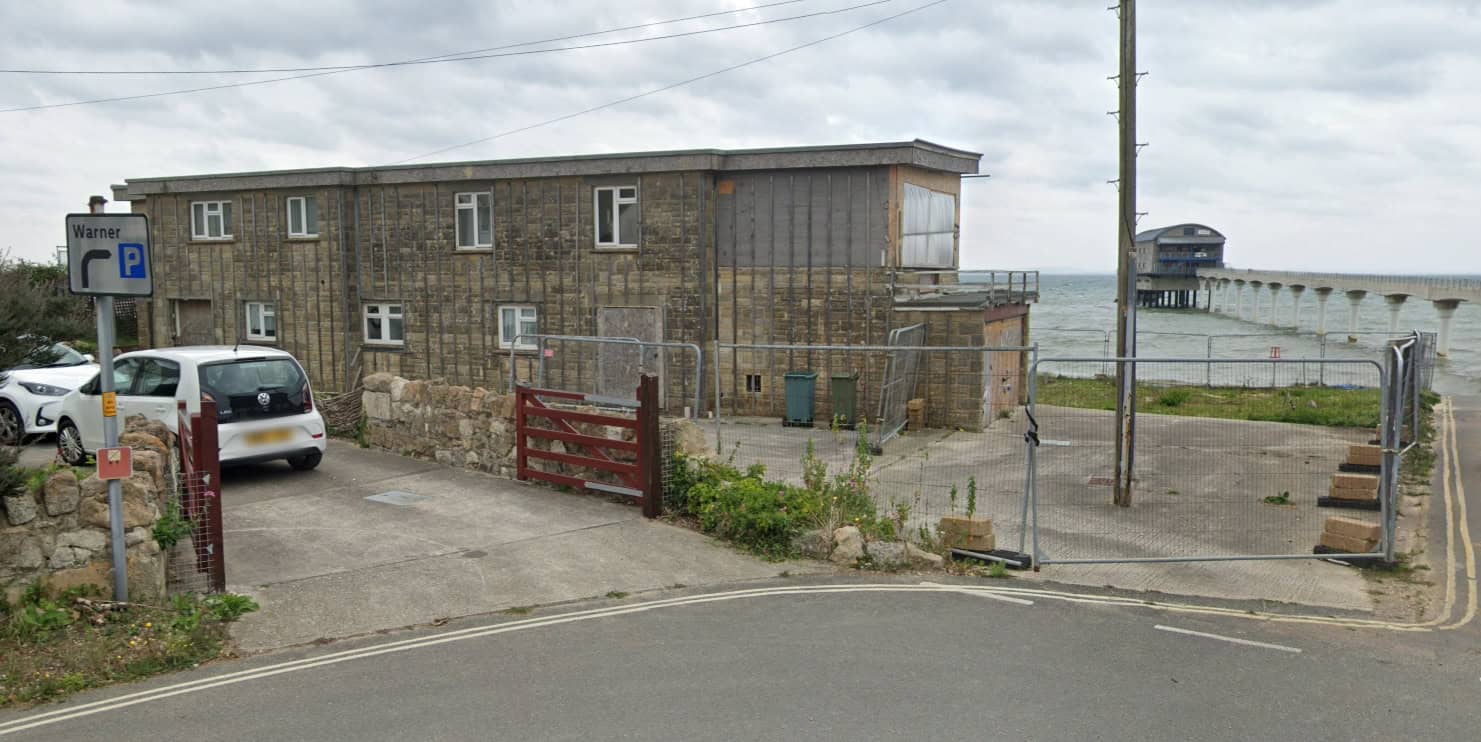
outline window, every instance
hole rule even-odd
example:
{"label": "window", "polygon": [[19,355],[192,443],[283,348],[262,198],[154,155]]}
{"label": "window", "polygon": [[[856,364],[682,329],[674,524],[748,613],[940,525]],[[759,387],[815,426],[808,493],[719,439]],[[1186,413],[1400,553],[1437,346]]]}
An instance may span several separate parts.
{"label": "window", "polygon": [[246,337],[250,340],[276,340],[276,325],[275,304],[271,302],[247,302],[245,306],[246,312]]}
{"label": "window", "polygon": [[488,192],[455,194],[456,232],[456,245],[458,249],[489,248],[493,246],[491,197]]}
{"label": "window", "polygon": [[180,366],[175,362],[159,359],[147,359],[143,364],[138,374],[137,387],[134,394],[145,396],[174,397],[177,390],[180,374]]}
{"label": "window", "polygon": [[113,387],[116,393],[126,395],[130,394],[138,367],[138,359],[126,359],[119,361],[115,361],[113,373]]}
{"label": "window", "polygon": [[403,309],[402,304],[376,303],[366,305],[364,311],[364,338],[366,344],[386,346],[404,346],[404,324]]}
{"label": "window", "polygon": [[922,268],[953,268],[954,262],[956,195],[938,192],[910,184],[905,184],[903,216],[901,232],[902,248],[900,266]]}
{"label": "window", "polygon": [[191,203],[191,239],[200,240],[223,240],[232,238],[231,221],[232,205],[230,201],[205,201]]}
{"label": "window", "polygon": [[638,228],[639,224],[637,190],[635,186],[601,187],[595,189],[595,238],[597,247],[636,247],[638,243]]}
{"label": "window", "polygon": [[749,393],[760,393],[762,389],[761,384],[761,375],[757,374],[746,374],[746,391]]}
{"label": "window", "polygon": [[298,196],[287,198],[287,204],[288,236],[292,238],[318,237],[317,202],[317,196]]}
{"label": "window", "polygon": [[532,336],[538,332],[536,308],[531,306],[502,306],[498,309],[500,314],[499,337],[499,347],[507,349],[512,347],[518,349],[535,349],[538,345]]}

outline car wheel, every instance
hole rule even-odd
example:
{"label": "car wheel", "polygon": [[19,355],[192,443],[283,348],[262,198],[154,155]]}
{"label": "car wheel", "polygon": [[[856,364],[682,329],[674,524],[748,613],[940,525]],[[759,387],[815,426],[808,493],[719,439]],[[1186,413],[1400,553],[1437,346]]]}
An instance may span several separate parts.
{"label": "car wheel", "polygon": [[17,408],[10,401],[0,401],[0,444],[11,446],[19,445],[24,434],[24,424]]}
{"label": "car wheel", "polygon": [[322,459],[322,453],[316,452],[308,455],[287,458],[287,461],[292,468],[299,471],[308,471],[317,467]]}
{"label": "car wheel", "polygon": [[68,464],[74,466],[82,466],[86,464],[88,456],[83,444],[80,432],[72,420],[64,419],[59,423],[57,439],[57,444],[60,457]]}

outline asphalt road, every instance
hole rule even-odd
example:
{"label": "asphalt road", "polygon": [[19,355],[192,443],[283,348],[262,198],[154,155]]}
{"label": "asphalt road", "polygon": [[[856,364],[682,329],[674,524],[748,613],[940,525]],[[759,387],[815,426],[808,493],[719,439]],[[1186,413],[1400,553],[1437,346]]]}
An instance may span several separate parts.
{"label": "asphalt road", "polygon": [[81,696],[62,705],[0,716],[0,736],[18,739],[340,740],[469,739],[561,740],[1005,739],[1472,739],[1481,720],[1474,702],[1481,687],[1476,661],[1410,647],[1395,633],[1067,602],[1029,593],[989,595],[906,584],[875,587],[847,583],[815,588],[778,580],[789,593],[709,593],[644,603],[630,599],[493,620],[460,622],[438,629],[255,658]]}

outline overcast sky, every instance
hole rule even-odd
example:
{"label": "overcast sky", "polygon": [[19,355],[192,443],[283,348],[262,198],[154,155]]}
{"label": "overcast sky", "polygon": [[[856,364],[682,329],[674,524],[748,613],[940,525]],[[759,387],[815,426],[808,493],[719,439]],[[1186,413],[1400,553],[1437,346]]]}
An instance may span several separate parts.
{"label": "overcast sky", "polygon": [[[1140,123],[1141,227],[1199,220],[1228,235],[1228,262],[1241,267],[1359,271],[1481,273],[1481,50],[1481,0],[1380,2],[1167,1],[1144,1],[1139,8]],[[962,267],[1102,271],[1114,269],[1116,141],[1116,99],[1117,27],[1110,0],[1030,1],[949,0],[869,29],[650,97],[421,160],[458,160],[697,147],[749,147],[924,139],[983,153],[983,178],[963,184]],[[930,0],[891,0],[849,12],[688,37],[602,48],[345,73],[256,86],[126,102],[0,113],[0,246],[28,259],[48,259],[62,240],[63,215],[127,178],[265,169],[385,164],[585,109],[811,41],[925,4]],[[0,10],[0,67],[64,69],[221,69],[359,64],[433,56],[765,4],[775,0],[333,2],[256,0],[249,3],[6,3]],[[280,75],[66,76],[0,74],[0,109],[224,84]],[[632,39],[849,7],[868,0],[806,0],[769,8],[525,49]]]}

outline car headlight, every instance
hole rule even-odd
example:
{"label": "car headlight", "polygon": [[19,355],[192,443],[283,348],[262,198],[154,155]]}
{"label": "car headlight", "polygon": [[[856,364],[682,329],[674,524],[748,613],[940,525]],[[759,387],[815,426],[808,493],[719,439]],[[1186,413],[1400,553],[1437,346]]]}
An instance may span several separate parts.
{"label": "car headlight", "polygon": [[71,390],[55,386],[42,383],[32,382],[19,382],[22,387],[33,394],[41,396],[49,396],[56,397],[66,395]]}

